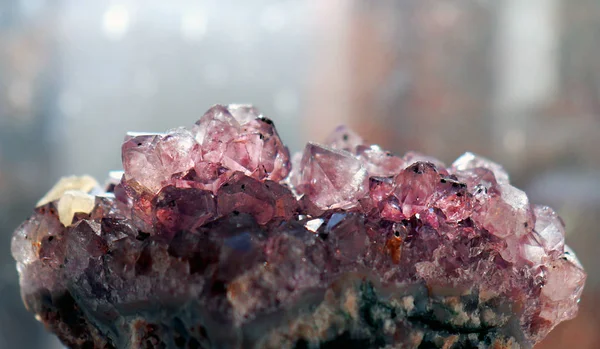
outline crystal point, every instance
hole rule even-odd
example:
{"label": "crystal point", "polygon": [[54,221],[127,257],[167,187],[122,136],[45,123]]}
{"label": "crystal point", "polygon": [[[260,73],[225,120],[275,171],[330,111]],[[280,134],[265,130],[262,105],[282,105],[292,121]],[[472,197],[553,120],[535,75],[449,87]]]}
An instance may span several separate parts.
{"label": "crystal point", "polygon": [[366,195],[368,188],[368,178],[367,173],[360,161],[349,153],[313,143],[309,143],[305,148],[300,166],[301,178],[301,183],[298,189],[317,205],[322,208],[346,208],[355,205],[358,199]]}
{"label": "crystal point", "polygon": [[433,199],[436,187],[439,181],[439,175],[434,164],[427,162],[416,162],[411,165],[399,173],[394,180],[396,187],[394,194],[400,202],[404,216],[408,217],[425,210],[429,207]]}
{"label": "crystal point", "polygon": [[289,152],[281,141],[272,121],[262,116],[255,107],[244,105],[232,105],[228,106],[216,105],[209,110],[196,124],[193,129],[197,142],[201,145],[202,153],[202,159],[196,162],[197,167],[201,162],[218,163],[233,171],[241,171],[250,176],[260,179],[266,178],[277,181],[281,180],[289,174]]}
{"label": "crystal point", "polygon": [[496,180],[503,183],[508,183],[509,177],[507,173],[502,166],[488,159],[469,152],[467,152],[457,159],[451,166],[456,170],[468,170],[476,168],[484,168],[489,170],[493,172]]}
{"label": "crystal point", "polygon": [[565,238],[564,224],[560,218],[552,208],[546,206],[534,205],[535,224],[533,233],[537,241],[544,249],[546,253],[550,254],[554,257],[558,257],[563,253]]}
{"label": "crystal point", "polygon": [[377,176],[382,177],[393,176],[399,173],[405,166],[405,162],[400,158],[394,155],[390,152],[386,151],[375,145],[369,146],[357,146],[356,150],[358,157],[365,167],[370,176]]}

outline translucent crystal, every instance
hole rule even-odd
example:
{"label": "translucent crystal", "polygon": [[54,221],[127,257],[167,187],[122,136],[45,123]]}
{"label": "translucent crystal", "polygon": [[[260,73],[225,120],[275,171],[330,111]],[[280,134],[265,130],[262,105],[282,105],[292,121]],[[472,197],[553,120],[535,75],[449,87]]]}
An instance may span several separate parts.
{"label": "translucent crystal", "polygon": [[37,208],[35,214],[16,229],[12,239],[11,250],[13,257],[20,263],[27,265],[37,260],[39,251],[41,247],[43,239],[51,236],[55,236],[61,233],[64,228],[59,219],[57,210],[53,204],[47,204]]}
{"label": "translucent crystal", "polygon": [[221,161],[223,154],[230,142],[239,136],[240,126],[237,120],[230,113],[226,106],[216,105],[204,114],[193,129],[196,141],[202,146],[203,160],[217,163]]}
{"label": "translucent crystal", "polygon": [[434,157],[425,155],[418,152],[409,152],[404,155],[402,159],[406,165],[404,166],[409,166],[417,162],[427,162],[433,164],[436,168],[438,172],[443,173],[445,172],[445,164],[441,161]]}
{"label": "translucent crystal", "polygon": [[401,172],[394,179],[396,187],[394,194],[400,203],[404,216],[409,217],[427,209],[433,200],[435,190],[440,178],[435,166],[428,162],[416,162]]}
{"label": "translucent crystal", "polygon": [[578,310],[578,301],[581,295],[585,281],[586,275],[581,265],[572,251],[567,250],[563,257],[552,261],[548,266],[546,273],[546,282],[542,288],[542,310],[540,316],[553,323],[555,323],[574,318]]}
{"label": "translucent crystal", "polygon": [[272,122],[249,105],[215,105],[190,129],[181,128],[158,134],[128,134],[122,147],[123,171],[112,173],[103,190],[89,177],[62,179],[40,202],[33,215],[14,232],[10,249],[17,263],[24,304],[70,348],[328,348],[347,347],[374,348],[531,348],[560,322],[575,317],[586,277],[580,262],[565,244],[564,223],[550,207],[531,205],[525,193],[512,185],[502,166],[467,152],[449,168],[437,159],[411,151],[399,157],[375,145],[365,144],[361,137],[345,127],[336,129],[324,145],[310,143],[291,162]]}
{"label": "translucent crystal", "polygon": [[219,163],[230,170],[243,172],[250,176],[260,179],[266,178],[277,181],[281,180],[289,174],[289,152],[280,139],[271,120],[264,117],[254,107],[242,105],[232,105],[228,106],[216,105],[204,114],[193,129],[196,140],[201,146],[202,152],[202,162]]}
{"label": "translucent crystal", "polygon": [[378,176],[382,177],[393,176],[399,173],[405,166],[404,160],[394,155],[390,151],[385,151],[376,145],[366,146],[356,146],[357,155],[366,169],[370,176]]}
{"label": "translucent crystal", "polygon": [[455,223],[466,219],[472,215],[472,206],[471,199],[468,194],[467,185],[451,178],[441,178],[436,187],[436,193],[434,197],[434,207],[439,208],[444,214],[447,221]]}
{"label": "translucent crystal", "polygon": [[509,177],[507,173],[502,166],[498,164],[483,157],[468,152],[459,157],[452,165],[452,169],[462,171],[477,168],[484,168],[492,171],[495,177],[496,181],[503,183],[509,183]]}
{"label": "translucent crystal", "polygon": [[157,135],[144,135],[131,138],[123,144],[122,151],[123,164],[125,172],[125,177],[129,180],[134,180],[156,194],[161,187],[163,182],[169,179],[173,174],[188,170],[194,166],[192,158],[196,147],[196,143],[190,133],[182,130],[178,130],[163,136]]}
{"label": "translucent crystal", "polygon": [[505,238],[511,235],[522,236],[532,229],[533,225],[533,215],[529,201],[525,193],[517,188],[509,184],[500,184],[499,189],[501,194],[492,197],[487,201],[486,206],[474,212],[473,219],[491,233],[501,238]]}
{"label": "translucent crystal", "polygon": [[544,248],[545,252],[555,258],[559,257],[563,253],[565,237],[564,224],[560,218],[552,208],[546,206],[534,205],[535,224],[533,234],[537,242]]}
{"label": "translucent crystal", "polygon": [[299,192],[305,195],[318,206],[322,208],[347,208],[356,205],[358,199],[366,195],[368,188],[368,179],[367,172],[358,160],[351,154],[309,142],[305,149],[300,167],[301,179],[299,187]]}

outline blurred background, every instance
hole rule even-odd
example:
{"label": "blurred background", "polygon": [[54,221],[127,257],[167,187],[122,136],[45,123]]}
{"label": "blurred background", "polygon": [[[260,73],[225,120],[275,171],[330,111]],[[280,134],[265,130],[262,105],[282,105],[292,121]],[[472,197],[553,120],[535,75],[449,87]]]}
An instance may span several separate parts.
{"label": "blurred background", "polygon": [[102,181],[109,170],[120,168],[120,143],[126,130],[159,131],[193,123],[214,103],[253,103],[276,122],[281,135],[294,152],[308,140],[321,140],[339,123],[349,124],[366,138],[400,154],[413,149],[436,156],[448,163],[467,150],[495,159],[508,169],[515,184],[528,192],[533,202],[555,206],[567,224],[567,242],[576,250],[589,275],[578,319],[560,325],[539,348],[600,348],[600,228],[600,2],[596,0],[242,0],[143,0],[136,1],[2,0],[0,8],[0,246],[0,348],[60,349],[59,343],[26,312],[20,300],[17,275],[9,250],[11,231],[30,214],[35,203],[62,175],[90,173]]}

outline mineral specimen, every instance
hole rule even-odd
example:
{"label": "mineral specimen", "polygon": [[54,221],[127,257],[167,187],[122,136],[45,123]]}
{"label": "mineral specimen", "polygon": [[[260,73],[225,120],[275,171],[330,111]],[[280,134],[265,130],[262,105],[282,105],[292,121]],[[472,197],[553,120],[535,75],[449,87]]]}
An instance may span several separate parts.
{"label": "mineral specimen", "polygon": [[124,173],[112,172],[104,189],[89,177],[64,179],[41,200],[33,215],[14,232],[11,251],[17,262],[23,298],[28,309],[70,348],[530,348],[560,322],[575,317],[586,275],[572,251],[565,245],[563,222],[551,208],[531,204],[524,192],[512,186],[502,166],[468,152],[448,168],[438,160],[414,152],[399,157],[366,142],[348,128],[338,128],[324,144],[311,143],[291,160],[272,123],[251,106],[216,106],[210,109],[193,127],[173,130],[163,134],[128,134],[122,148]]}

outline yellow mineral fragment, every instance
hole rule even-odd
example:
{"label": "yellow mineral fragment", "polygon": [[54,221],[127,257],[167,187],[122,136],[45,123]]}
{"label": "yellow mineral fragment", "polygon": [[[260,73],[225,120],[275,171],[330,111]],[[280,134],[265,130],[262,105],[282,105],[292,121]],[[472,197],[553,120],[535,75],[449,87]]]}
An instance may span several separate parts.
{"label": "yellow mineral fragment", "polygon": [[72,190],[67,190],[59,200],[57,206],[59,218],[62,224],[66,226],[71,225],[74,216],[76,212],[90,213],[94,207],[94,203],[95,201],[94,196],[88,194],[82,191]]}
{"label": "yellow mineral fragment", "polygon": [[73,190],[88,193],[95,187],[99,186],[98,182],[92,177],[88,175],[82,176],[74,176],[64,177],[59,180],[54,186],[43,198],[39,200],[35,207],[41,206],[53,201],[60,199],[66,191]]}

